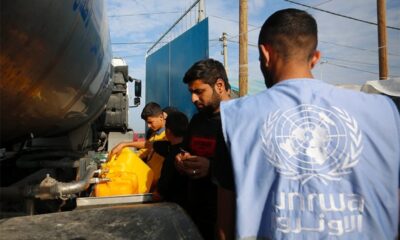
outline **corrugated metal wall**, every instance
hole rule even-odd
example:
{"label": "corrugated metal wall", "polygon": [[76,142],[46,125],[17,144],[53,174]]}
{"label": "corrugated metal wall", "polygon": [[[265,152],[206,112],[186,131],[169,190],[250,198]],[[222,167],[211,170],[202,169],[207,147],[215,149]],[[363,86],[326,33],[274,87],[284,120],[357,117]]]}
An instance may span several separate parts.
{"label": "corrugated metal wall", "polygon": [[197,111],[191,101],[191,97],[187,89],[187,85],[183,83],[182,79],[185,73],[190,67],[194,63],[209,56],[209,49],[208,18],[207,18],[152,54],[146,58],[146,103],[151,102],[155,102],[160,103],[161,107],[172,106],[177,108],[185,113],[190,117]]}

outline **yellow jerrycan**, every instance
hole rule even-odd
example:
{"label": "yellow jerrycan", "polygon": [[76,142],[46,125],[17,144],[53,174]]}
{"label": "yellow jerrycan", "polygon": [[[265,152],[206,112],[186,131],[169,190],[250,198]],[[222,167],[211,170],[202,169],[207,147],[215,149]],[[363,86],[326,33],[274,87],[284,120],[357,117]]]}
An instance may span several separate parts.
{"label": "yellow jerrycan", "polygon": [[107,170],[109,171],[102,175],[103,178],[109,178],[110,182],[96,184],[94,193],[96,197],[111,196],[120,195],[137,194],[148,193],[150,190],[154,175],[150,167],[139,158],[133,151],[128,148],[124,148],[118,157],[112,156],[111,160],[101,166],[101,170]]}

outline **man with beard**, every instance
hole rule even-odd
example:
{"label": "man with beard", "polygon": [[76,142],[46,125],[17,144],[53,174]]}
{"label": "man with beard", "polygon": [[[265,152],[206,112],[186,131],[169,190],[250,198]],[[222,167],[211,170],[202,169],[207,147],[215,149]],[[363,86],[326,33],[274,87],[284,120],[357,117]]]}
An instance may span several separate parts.
{"label": "man with beard", "polygon": [[398,225],[398,200],[400,153],[400,121],[399,114],[394,104],[388,97],[342,89],[313,78],[312,69],[320,58],[320,53],[317,49],[317,23],[311,15],[304,11],[296,9],[285,9],[276,12],[268,18],[261,28],[259,39],[260,64],[268,89],[258,94],[221,104],[221,118],[224,136],[232,159],[234,172],[237,208],[236,239],[395,239]]}
{"label": "man with beard", "polygon": [[[221,101],[230,100],[229,91],[230,87],[224,67],[220,62],[212,59],[206,59],[195,63],[186,73],[183,79],[184,84],[188,84],[188,88],[191,94],[192,100],[199,112],[193,116],[190,122],[184,151],[176,156],[176,167],[182,173],[190,177],[189,187],[188,191],[189,213],[195,223],[198,227],[204,239],[216,239],[217,209],[217,186],[212,182],[210,169],[213,169],[214,162],[219,161],[221,156],[227,156],[222,134],[219,106]],[[232,178],[232,175],[225,177]]]}

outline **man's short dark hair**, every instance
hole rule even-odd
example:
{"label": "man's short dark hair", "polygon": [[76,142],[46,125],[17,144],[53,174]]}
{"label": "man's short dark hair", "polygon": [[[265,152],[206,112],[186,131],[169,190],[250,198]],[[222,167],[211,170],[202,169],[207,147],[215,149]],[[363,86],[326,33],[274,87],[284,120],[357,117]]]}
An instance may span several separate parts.
{"label": "man's short dark hair", "polygon": [[160,105],[154,102],[148,102],[150,103],[146,104],[142,111],[141,116],[142,119],[146,121],[148,117],[156,117],[163,113],[162,109],[161,109]]}
{"label": "man's short dark hair", "polygon": [[166,129],[169,129],[172,133],[173,135],[177,137],[181,137],[185,136],[186,132],[187,131],[189,122],[187,116],[183,113],[179,111],[169,113],[166,120]]}
{"label": "man's short dark hair", "polygon": [[225,88],[227,91],[230,87],[225,69],[222,63],[216,60],[210,58],[208,59],[201,60],[192,65],[183,78],[183,82],[186,84],[199,79],[210,86],[214,86],[216,82],[219,78],[223,80],[225,84]]}
{"label": "man's short dark hair", "polygon": [[318,37],[317,28],[317,24],[315,20],[311,15],[304,11],[296,9],[285,9],[276,12],[269,17],[262,26],[259,37],[259,45],[264,44],[268,44],[285,60],[290,58],[299,53],[306,56],[308,61],[310,60],[317,47]]}

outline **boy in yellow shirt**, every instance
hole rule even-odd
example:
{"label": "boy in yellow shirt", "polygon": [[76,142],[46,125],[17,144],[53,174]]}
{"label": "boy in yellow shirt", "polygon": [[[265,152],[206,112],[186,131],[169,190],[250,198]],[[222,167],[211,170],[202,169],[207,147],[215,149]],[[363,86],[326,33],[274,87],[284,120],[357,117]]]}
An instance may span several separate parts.
{"label": "boy in yellow shirt", "polygon": [[165,125],[166,115],[161,108],[159,104],[153,102],[149,102],[144,108],[141,114],[141,118],[146,121],[148,128],[151,128],[152,133],[148,140],[144,141],[121,142],[116,146],[112,149],[109,155],[111,158],[115,153],[118,157],[124,147],[132,147],[140,150],[137,153],[140,158],[144,160],[147,164],[153,171],[154,175],[153,184],[152,184],[154,189],[157,185],[158,179],[159,179],[164,159],[162,156],[152,150],[152,142],[162,140],[166,140],[165,133]]}

